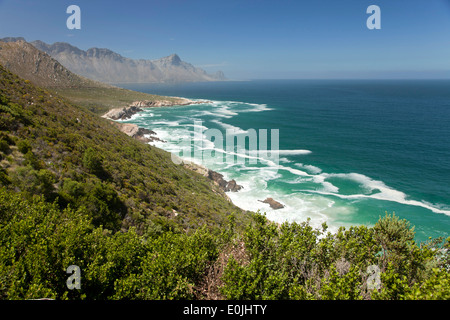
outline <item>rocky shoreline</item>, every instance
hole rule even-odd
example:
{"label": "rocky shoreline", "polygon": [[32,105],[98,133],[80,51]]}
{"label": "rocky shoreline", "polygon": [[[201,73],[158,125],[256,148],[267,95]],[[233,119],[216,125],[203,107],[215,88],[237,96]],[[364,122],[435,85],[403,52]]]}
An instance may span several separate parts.
{"label": "rocky shoreline", "polygon": [[145,108],[153,108],[171,106],[181,106],[206,103],[210,103],[212,101],[200,100],[196,101],[184,98],[176,97],[169,99],[152,101],[148,100],[136,101],[125,107],[112,109],[105,113],[102,117],[113,121],[111,122],[123,132],[129,136],[146,143],[154,141],[166,142],[154,136],[157,134],[150,129],[140,128],[134,124],[115,122],[118,120],[127,120],[137,113],[144,111]]}
{"label": "rocky shoreline", "polygon": [[[101,117],[108,119],[123,132],[129,136],[145,143],[154,142],[152,141],[166,142],[156,137],[156,133],[151,130],[139,127],[135,124],[115,122],[118,120],[125,120],[129,119],[134,115],[145,110],[142,108],[149,108],[171,106],[179,106],[197,104],[207,103],[211,101],[195,101],[183,98],[175,98],[178,100],[140,101],[136,101],[127,107],[112,109]],[[224,192],[237,192],[244,187],[240,185],[233,179],[229,181],[225,180],[223,175],[217,172],[200,165],[188,161],[182,160],[181,162],[185,168],[197,172],[211,180]],[[276,210],[284,208],[285,206],[272,198],[267,198],[264,200],[257,200],[263,203],[269,204],[272,209]],[[224,195],[228,201],[232,201],[225,195]]]}
{"label": "rocky shoreline", "polygon": [[214,182],[222,191],[227,192],[237,192],[244,187],[240,185],[233,179],[229,181],[224,179],[222,174],[212,170],[205,167],[186,160],[181,160],[184,167],[192,171],[194,171],[206,177]]}
{"label": "rocky shoreline", "polygon": [[[176,98],[176,100],[140,101],[136,101],[126,107],[111,109],[101,117],[114,121],[110,121],[123,132],[129,136],[145,143],[156,141],[162,142],[166,142],[166,141],[159,139],[154,131],[139,127],[135,124],[115,122],[117,120],[125,120],[129,119],[134,115],[145,110],[142,108],[149,108],[171,106],[180,106],[206,103],[210,103],[210,101],[201,100],[199,101],[195,101],[183,98]],[[237,192],[244,187],[240,185],[234,180],[226,181],[222,174],[191,162],[183,161],[183,165],[190,170],[195,171],[201,174],[214,182],[223,192]]]}
{"label": "rocky shoreline", "polygon": [[112,109],[101,117],[106,118],[112,120],[128,120],[134,115],[140,112],[144,111],[144,108],[153,108],[173,106],[183,106],[197,104],[209,103],[212,101],[203,101],[205,100],[197,101],[191,100],[184,98],[178,98],[178,97],[173,100],[162,100],[148,101],[150,100],[136,101],[128,106],[122,108],[118,108]]}

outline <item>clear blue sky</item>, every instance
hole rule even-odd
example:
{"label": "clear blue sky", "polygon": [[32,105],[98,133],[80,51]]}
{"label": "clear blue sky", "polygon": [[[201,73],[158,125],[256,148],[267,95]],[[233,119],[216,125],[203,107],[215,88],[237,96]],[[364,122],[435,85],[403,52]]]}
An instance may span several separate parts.
{"label": "clear blue sky", "polygon": [[[68,42],[84,50],[94,46],[108,48],[130,58],[154,59],[176,53],[184,60],[210,71],[223,70],[229,78],[240,79],[273,78],[450,78],[450,0],[315,0],[307,1],[269,0],[152,0],[148,1],[52,0],[35,1],[23,0],[0,0],[0,37],[13,36],[24,36],[27,41],[40,40],[50,43],[59,41]],[[68,30],[66,26],[66,9],[71,3],[81,7],[81,30]],[[367,7],[374,4],[381,8],[381,30],[370,30],[366,27]]]}

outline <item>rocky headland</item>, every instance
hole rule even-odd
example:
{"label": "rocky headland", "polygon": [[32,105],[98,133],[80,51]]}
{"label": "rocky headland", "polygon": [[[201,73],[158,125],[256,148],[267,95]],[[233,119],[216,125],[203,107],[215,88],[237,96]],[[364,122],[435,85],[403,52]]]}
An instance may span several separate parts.
{"label": "rocky headland", "polygon": [[197,104],[210,103],[210,101],[197,101],[191,100],[184,98],[176,98],[173,100],[159,100],[149,101],[151,100],[136,101],[132,103],[128,106],[121,108],[115,108],[110,110],[105,114],[102,117],[113,120],[126,120],[131,118],[135,114],[144,110],[144,108],[152,108],[174,106],[181,106]]}

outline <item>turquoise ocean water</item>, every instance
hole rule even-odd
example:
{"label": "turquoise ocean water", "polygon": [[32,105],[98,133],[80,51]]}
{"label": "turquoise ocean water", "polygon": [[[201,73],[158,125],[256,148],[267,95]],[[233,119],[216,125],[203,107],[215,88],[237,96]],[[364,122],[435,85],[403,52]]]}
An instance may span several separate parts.
{"label": "turquoise ocean water", "polygon": [[[373,226],[380,216],[393,212],[400,217],[408,219],[415,228],[417,241],[423,241],[429,237],[450,236],[450,81],[426,81],[296,80],[257,80],[259,81],[198,83],[172,85],[130,84],[119,86],[143,92],[197,99],[208,99],[210,103],[196,105],[148,109],[126,121],[155,131],[166,143],[153,143],[159,147],[181,155],[180,150],[195,150],[195,161],[224,174],[226,179],[234,179],[245,188],[229,195],[235,204],[245,209],[266,212],[268,218],[275,221],[303,221],[310,217],[312,225],[319,226],[325,221],[333,231],[338,227],[360,224]],[[269,151],[274,128],[279,130],[279,152],[277,161],[260,154],[251,154],[252,146],[248,141],[244,149],[226,150],[226,129],[238,136],[245,137],[256,131],[259,141],[267,141]],[[285,205],[284,209],[274,210],[260,201],[270,196]],[[258,133],[260,129],[268,129],[268,139]],[[188,149],[185,142],[194,140],[192,146]],[[232,154],[234,161],[222,161]],[[218,132],[223,133],[224,140],[218,139]],[[200,144],[198,134],[203,137]]]}

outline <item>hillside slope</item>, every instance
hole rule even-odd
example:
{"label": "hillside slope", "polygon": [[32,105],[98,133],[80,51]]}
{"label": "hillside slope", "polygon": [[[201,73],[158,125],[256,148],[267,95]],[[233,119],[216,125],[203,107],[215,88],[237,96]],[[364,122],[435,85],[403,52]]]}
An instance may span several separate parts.
{"label": "hillside slope", "polygon": [[37,85],[48,88],[53,87],[98,87],[105,88],[111,86],[90,80],[77,75],[68,70],[57,61],[41,51],[37,50],[29,43],[20,40],[12,42],[0,42],[0,62],[4,67],[26,79],[30,80]]}
{"label": "hillside slope", "polygon": [[108,121],[65,101],[61,98],[24,80],[19,78],[0,66],[0,184],[18,192],[24,192],[30,197],[43,194],[48,201],[56,201],[62,207],[82,208],[93,220],[94,225],[101,225],[112,230],[124,230],[135,225],[142,234],[162,231],[168,229],[189,231],[203,225],[213,226],[222,225],[230,214],[235,213],[238,221],[246,220],[241,210],[228,201],[223,192],[209,180],[202,176],[173,163],[169,153],[142,143],[122,133]]}

